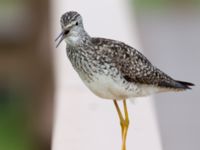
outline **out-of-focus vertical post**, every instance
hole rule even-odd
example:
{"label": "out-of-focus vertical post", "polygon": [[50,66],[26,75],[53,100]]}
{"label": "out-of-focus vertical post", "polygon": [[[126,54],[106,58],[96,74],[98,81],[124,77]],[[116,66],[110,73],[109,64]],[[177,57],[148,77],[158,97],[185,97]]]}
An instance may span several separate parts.
{"label": "out-of-focus vertical post", "polygon": [[0,150],[49,150],[51,146],[52,115],[53,97],[54,90],[53,85],[52,51],[50,45],[49,0],[11,0],[7,1],[0,1],[0,81]]}

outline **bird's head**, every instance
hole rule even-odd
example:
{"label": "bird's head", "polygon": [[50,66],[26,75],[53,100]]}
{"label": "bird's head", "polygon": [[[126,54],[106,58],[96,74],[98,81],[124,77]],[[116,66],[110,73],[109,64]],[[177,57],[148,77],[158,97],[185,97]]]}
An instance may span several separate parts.
{"label": "bird's head", "polygon": [[74,11],[70,11],[68,12],[67,12],[61,16],[60,22],[62,30],[58,37],[57,37],[55,41],[59,40],[59,41],[56,47],[58,47],[61,42],[65,39],[66,40],[77,40],[75,39],[79,37],[80,32],[84,30],[82,20],[82,18],[80,14]]}

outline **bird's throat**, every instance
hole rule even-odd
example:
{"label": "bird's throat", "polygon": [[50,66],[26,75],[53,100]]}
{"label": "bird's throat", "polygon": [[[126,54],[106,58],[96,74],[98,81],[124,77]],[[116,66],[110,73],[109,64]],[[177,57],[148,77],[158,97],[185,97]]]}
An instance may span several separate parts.
{"label": "bird's throat", "polygon": [[79,36],[67,36],[69,37],[65,38],[65,41],[67,45],[74,46],[79,45],[81,42],[81,40]]}
{"label": "bird's throat", "polygon": [[65,38],[65,42],[69,45],[72,46],[76,46],[80,45],[79,46],[85,43],[86,42],[87,42],[91,39],[89,35],[84,30],[81,30],[77,31],[70,31],[69,35]]}

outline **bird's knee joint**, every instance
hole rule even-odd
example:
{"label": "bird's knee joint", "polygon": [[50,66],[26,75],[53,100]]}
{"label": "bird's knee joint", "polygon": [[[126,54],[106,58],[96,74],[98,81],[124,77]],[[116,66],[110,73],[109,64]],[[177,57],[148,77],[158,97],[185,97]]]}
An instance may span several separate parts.
{"label": "bird's knee joint", "polygon": [[123,127],[128,127],[130,122],[128,121],[130,120],[123,120],[125,121],[120,121],[120,125]]}
{"label": "bird's knee joint", "polygon": [[129,119],[128,118],[125,122],[126,126],[128,127],[130,123]]}

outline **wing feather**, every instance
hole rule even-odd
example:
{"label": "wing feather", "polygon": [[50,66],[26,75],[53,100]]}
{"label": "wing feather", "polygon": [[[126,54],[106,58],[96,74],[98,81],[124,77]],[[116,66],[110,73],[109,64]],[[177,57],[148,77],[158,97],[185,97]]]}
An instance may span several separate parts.
{"label": "wing feather", "polygon": [[180,85],[177,81],[173,79],[169,76],[151,64],[151,62],[141,53],[135,49],[125,44],[125,43],[113,40],[101,38],[93,38],[92,41],[94,45],[98,47],[97,49],[101,50],[101,52],[105,55],[109,56],[111,63],[115,64],[116,69],[117,68],[124,78],[126,80],[129,82],[133,82],[136,83],[149,85],[158,86],[166,88],[178,88],[182,89],[185,87]]}

